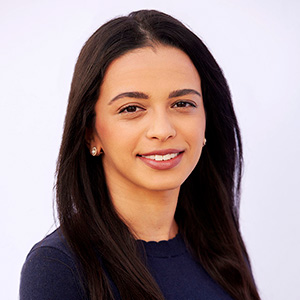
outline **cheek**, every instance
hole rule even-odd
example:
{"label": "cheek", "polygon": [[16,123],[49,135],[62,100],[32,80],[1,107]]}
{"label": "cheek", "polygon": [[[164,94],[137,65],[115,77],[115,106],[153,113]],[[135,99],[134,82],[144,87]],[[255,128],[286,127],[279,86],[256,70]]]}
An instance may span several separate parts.
{"label": "cheek", "polygon": [[205,135],[205,120],[201,119],[199,122],[199,119],[189,124],[185,127],[185,136],[189,144],[191,151],[191,159],[196,162],[199,160],[203,147],[203,143]]}
{"label": "cheek", "polygon": [[195,145],[201,144],[202,145],[205,134],[205,118],[201,117],[203,118],[195,118],[195,119],[185,123],[183,129],[184,127],[185,136],[187,136],[190,141]]}
{"label": "cheek", "polygon": [[127,148],[131,145],[133,145],[133,143],[137,138],[140,134],[137,126],[129,126],[125,123],[120,122],[109,119],[102,119],[102,122],[97,122],[96,127],[100,141],[104,148],[108,148],[113,150],[122,149],[125,147]]}

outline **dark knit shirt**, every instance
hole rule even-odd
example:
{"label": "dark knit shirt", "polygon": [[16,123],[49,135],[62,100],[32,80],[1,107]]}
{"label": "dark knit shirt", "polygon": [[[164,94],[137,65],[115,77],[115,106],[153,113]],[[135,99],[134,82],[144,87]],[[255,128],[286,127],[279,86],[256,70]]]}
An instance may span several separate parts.
{"label": "dark knit shirt", "polygon": [[[59,230],[56,230],[40,242],[33,247],[27,257],[21,273],[20,296],[20,300],[78,300],[86,299],[85,294],[75,262],[75,258]],[[147,265],[150,272],[157,282],[166,300],[233,300],[206,272],[192,257],[187,250],[183,240],[179,234],[176,237],[168,241],[154,242],[150,242],[138,241],[145,246],[147,258]],[[111,283],[114,294],[117,299],[121,299],[115,285]]]}

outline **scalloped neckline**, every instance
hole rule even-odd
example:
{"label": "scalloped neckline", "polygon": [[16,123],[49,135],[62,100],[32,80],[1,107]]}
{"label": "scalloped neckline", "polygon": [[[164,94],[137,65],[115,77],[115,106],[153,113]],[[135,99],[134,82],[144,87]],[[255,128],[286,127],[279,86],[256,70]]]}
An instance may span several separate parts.
{"label": "scalloped neckline", "polygon": [[186,252],[186,247],[184,242],[179,232],[175,237],[169,240],[153,241],[148,241],[138,240],[138,242],[142,245],[145,250],[148,257],[153,257],[168,258],[180,255]]}

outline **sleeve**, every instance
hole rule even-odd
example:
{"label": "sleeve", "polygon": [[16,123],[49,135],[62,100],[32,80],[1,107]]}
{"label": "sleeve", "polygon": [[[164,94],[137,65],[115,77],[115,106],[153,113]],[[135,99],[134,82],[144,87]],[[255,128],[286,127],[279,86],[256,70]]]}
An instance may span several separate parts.
{"label": "sleeve", "polygon": [[20,293],[20,300],[62,300],[60,299],[69,300],[81,300],[86,299],[79,275],[74,262],[70,257],[60,250],[52,247],[41,247],[31,251],[26,260],[21,272]]}

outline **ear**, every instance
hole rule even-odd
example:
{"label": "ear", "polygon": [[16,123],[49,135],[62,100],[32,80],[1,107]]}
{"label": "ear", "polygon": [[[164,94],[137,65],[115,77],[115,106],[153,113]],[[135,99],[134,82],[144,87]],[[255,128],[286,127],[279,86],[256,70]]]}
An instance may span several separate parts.
{"label": "ear", "polygon": [[94,130],[91,128],[86,128],[85,131],[85,140],[86,144],[89,149],[92,147],[92,143],[95,139],[94,138]]}
{"label": "ear", "polygon": [[102,144],[98,135],[95,129],[91,127],[87,127],[85,130],[85,141],[86,145],[90,152],[91,154],[94,147],[95,147],[100,151],[99,154],[101,154]]}

